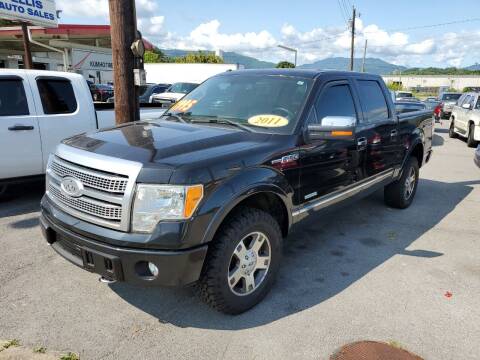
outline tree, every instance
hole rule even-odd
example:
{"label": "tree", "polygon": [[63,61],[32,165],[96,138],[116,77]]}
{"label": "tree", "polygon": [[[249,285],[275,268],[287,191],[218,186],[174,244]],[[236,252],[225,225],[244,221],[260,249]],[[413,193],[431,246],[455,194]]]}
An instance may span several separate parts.
{"label": "tree", "polygon": [[397,82],[388,82],[387,85],[388,89],[394,91],[402,91],[403,89],[403,85],[401,83]]}
{"label": "tree", "polygon": [[170,60],[162,51],[158,49],[153,49],[155,50],[150,50],[145,52],[144,58],[144,62],[147,63],[159,63],[170,62]]}
{"label": "tree", "polygon": [[286,61],[282,61],[277,64],[276,68],[295,68],[295,65],[293,63]]}
{"label": "tree", "polygon": [[176,63],[209,63],[220,64],[224,63],[223,59],[221,57],[217,56],[213,53],[209,52],[205,52],[199,51],[200,52],[188,53],[187,55],[179,57],[174,58],[173,61]]}
{"label": "tree", "polygon": [[0,27],[9,26],[18,26],[19,24],[12,21],[7,20],[3,19],[0,19]]}

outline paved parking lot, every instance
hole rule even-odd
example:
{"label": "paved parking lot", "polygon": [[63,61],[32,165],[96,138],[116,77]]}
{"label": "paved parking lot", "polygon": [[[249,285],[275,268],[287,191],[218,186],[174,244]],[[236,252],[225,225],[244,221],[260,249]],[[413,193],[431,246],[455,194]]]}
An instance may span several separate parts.
{"label": "paved parking lot", "polygon": [[41,186],[29,186],[21,190],[17,200],[0,205],[0,339],[20,339],[23,344],[61,351],[76,351],[84,359],[148,359],[159,358],[234,359],[325,359],[343,344],[364,339],[394,342],[426,359],[478,359],[480,355],[480,225],[480,171],[473,163],[473,151],[461,140],[448,139],[446,125],[436,129],[434,159],[420,172],[422,177],[416,198],[411,208],[403,211],[385,208],[380,192],[344,210],[321,219],[315,224],[289,237],[285,249],[284,265],[274,289],[261,304],[246,314],[234,317],[219,314],[198,301],[191,289],[144,289],[121,284],[105,285],[98,282],[98,277],[75,267],[54,253],[42,239],[38,225],[38,203],[42,194]]}

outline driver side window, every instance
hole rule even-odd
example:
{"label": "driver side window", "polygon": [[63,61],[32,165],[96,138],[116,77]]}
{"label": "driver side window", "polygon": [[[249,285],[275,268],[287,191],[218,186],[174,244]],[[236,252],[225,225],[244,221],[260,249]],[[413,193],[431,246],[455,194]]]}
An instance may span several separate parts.
{"label": "driver side window", "polygon": [[337,85],[329,86],[321,92],[316,101],[314,106],[316,114],[316,116],[309,116],[309,123],[312,124],[322,125],[323,119],[329,116],[344,117],[352,117],[357,118],[354,102],[350,88],[348,84],[339,84]]}

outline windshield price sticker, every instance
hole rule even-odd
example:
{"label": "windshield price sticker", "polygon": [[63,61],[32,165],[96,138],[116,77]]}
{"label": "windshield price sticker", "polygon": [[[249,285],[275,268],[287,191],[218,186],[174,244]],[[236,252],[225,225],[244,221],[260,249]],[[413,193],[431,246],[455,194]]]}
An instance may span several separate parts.
{"label": "windshield price sticker", "polygon": [[252,117],[248,119],[248,123],[255,126],[268,127],[283,127],[288,125],[289,121],[287,118],[281,116],[268,114],[264,114],[266,115],[257,115]]}
{"label": "windshield price sticker", "polygon": [[188,100],[181,100],[176,103],[172,108],[171,110],[181,113],[187,112],[189,110],[199,101],[197,100],[192,99]]}

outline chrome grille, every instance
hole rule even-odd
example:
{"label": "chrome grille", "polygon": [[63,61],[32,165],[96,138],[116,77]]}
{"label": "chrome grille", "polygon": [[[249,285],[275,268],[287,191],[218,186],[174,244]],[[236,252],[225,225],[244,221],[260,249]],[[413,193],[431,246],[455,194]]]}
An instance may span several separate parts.
{"label": "chrome grille", "polygon": [[80,180],[81,180],[84,186],[89,186],[96,189],[109,192],[120,193],[124,193],[128,182],[128,177],[122,177],[101,172],[94,172],[89,169],[63,161],[56,156],[51,163],[51,169],[57,176],[62,177],[71,176]]}
{"label": "chrome grille", "polygon": [[[132,200],[134,193],[136,180],[143,164],[137,162],[111,157],[75,148],[61,143],[57,148],[55,154],[50,156],[46,171],[46,194],[52,203],[64,212],[76,218],[98,225],[122,231],[129,231]],[[79,190],[79,196],[71,196],[62,184],[66,177],[74,178],[83,185]]]}
{"label": "chrome grille", "polygon": [[94,200],[87,197],[75,198],[70,197],[65,195],[57,188],[50,182],[48,189],[54,200],[56,200],[66,205],[90,215],[96,216],[104,219],[116,221],[120,221],[122,218],[122,209],[120,205],[109,204]]}

